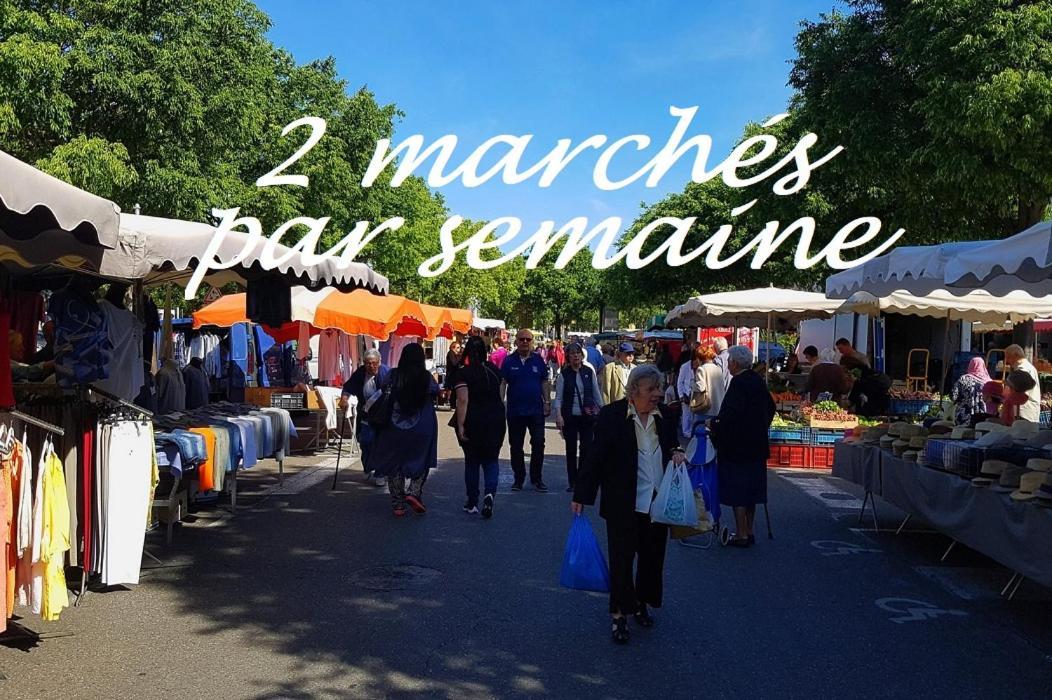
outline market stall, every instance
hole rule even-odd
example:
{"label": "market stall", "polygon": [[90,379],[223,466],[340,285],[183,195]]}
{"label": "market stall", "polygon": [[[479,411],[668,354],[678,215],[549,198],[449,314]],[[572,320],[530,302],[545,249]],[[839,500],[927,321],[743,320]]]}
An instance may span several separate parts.
{"label": "market stall", "polygon": [[[205,224],[120,214],[113,204],[58,181],[4,154],[0,154],[0,293],[5,305],[0,317],[10,342],[0,344],[9,353],[10,371],[0,376],[0,430],[4,455],[4,503],[15,507],[4,515],[16,522],[35,519],[39,510],[69,514],[51,522],[55,542],[68,542],[68,548],[50,551],[48,565],[80,570],[80,600],[92,580],[105,586],[138,583],[147,524],[162,509],[179,508],[178,492],[214,499],[220,491],[228,491],[236,504],[236,473],[263,458],[283,458],[293,431],[286,411],[231,404],[205,404],[161,416],[146,408],[153,394],[145,356],[159,319],[144,291],[147,285],[189,281],[216,229]],[[333,284],[385,292],[387,281],[364,266],[338,271],[331,265],[309,265],[297,251],[274,245],[273,254],[284,261],[277,269],[263,269],[263,248],[233,233],[216,257],[230,267],[212,271],[205,279],[218,285],[232,281],[245,285],[268,317],[281,318],[293,283],[321,286]],[[20,496],[32,481],[45,485],[42,497],[28,501]],[[36,343],[46,311],[53,326],[43,349]],[[189,398],[177,368],[167,385]],[[56,619],[63,604],[41,613],[46,620]],[[22,556],[30,542],[12,542],[16,556]]]}

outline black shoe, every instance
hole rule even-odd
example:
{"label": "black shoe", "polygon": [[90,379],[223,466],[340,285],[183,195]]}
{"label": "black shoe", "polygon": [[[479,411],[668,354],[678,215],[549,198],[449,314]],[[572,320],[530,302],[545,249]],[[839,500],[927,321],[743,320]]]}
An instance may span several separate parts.
{"label": "black shoe", "polygon": [[539,492],[548,492],[548,488],[543,481],[538,481],[533,483],[534,488]]}
{"label": "black shoe", "polygon": [[523,488],[523,483],[521,482],[514,482],[511,487],[512,492],[513,491],[521,491]]}
{"label": "black shoe", "polygon": [[627,619],[623,617],[612,619],[612,637],[614,642],[620,644],[626,644],[629,640],[629,633],[627,625]]}
{"label": "black shoe", "polygon": [[654,620],[648,611],[645,604],[641,604],[639,611],[636,612],[634,616],[635,620],[641,627],[648,628],[654,626]]}
{"label": "black shoe", "polygon": [[492,494],[487,494],[484,498],[481,514],[484,519],[488,519],[492,517],[493,513],[493,508],[494,498]]}
{"label": "black shoe", "polygon": [[575,488],[574,484],[569,484],[565,491],[568,493],[573,493],[575,489]]}
{"label": "black shoe", "polygon": [[462,508],[465,513],[470,514],[478,514],[479,512],[476,504],[469,502],[467,502]]}

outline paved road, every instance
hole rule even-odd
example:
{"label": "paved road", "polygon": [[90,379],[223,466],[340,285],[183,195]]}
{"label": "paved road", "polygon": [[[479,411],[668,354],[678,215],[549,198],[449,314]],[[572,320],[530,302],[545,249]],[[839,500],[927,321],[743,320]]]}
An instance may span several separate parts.
{"label": "paved road", "polygon": [[[1011,604],[997,597],[1008,574],[979,556],[962,550],[940,565],[945,539],[932,534],[874,535],[854,529],[858,495],[843,483],[819,474],[786,473],[771,477],[770,492],[775,538],[748,550],[714,547],[704,551],[670,544],[666,573],[666,603],[653,630],[634,629],[630,645],[618,648],[609,641],[605,596],[562,590],[556,582],[569,518],[560,440],[549,430],[548,493],[500,493],[495,519],[488,522],[462,514],[463,479],[455,445],[444,427],[440,467],[427,484],[428,515],[394,520],[386,496],[361,482],[358,470],[344,474],[335,492],[323,478],[332,468],[292,480],[286,489],[231,517],[184,527],[172,548],[152,547],[165,561],[136,588],[91,595],[50,629],[59,633],[28,650],[0,647],[0,698],[99,698],[590,697],[823,698],[828,697],[1047,698],[1052,684],[1052,591],[1024,586]],[[889,526],[896,517],[886,505],[881,512]],[[590,512],[602,540],[602,523]]]}

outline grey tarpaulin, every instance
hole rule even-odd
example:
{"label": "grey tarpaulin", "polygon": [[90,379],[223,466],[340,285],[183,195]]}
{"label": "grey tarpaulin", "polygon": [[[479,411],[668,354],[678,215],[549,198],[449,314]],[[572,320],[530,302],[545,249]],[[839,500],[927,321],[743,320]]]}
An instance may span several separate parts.
{"label": "grey tarpaulin", "polygon": [[895,457],[874,447],[844,445],[835,453],[838,460],[843,456],[848,466],[834,466],[834,474],[862,485],[865,472],[863,452],[879,455],[880,491],[884,499],[909,514],[920,517],[944,534],[977,551],[1031,580],[1052,588],[1052,511],[1032,503],[1013,501],[1007,493],[972,486],[969,480]]}

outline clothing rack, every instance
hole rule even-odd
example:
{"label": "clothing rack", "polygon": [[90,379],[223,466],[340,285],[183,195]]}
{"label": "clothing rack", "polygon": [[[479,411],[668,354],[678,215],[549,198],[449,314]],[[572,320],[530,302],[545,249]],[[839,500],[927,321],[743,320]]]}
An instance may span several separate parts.
{"label": "clothing rack", "polygon": [[110,401],[118,404],[123,407],[140,414],[145,417],[152,418],[154,414],[150,411],[106,391],[91,385],[84,387],[89,394],[94,394]]}
{"label": "clothing rack", "polygon": [[43,429],[53,434],[61,437],[65,435],[64,430],[60,427],[35,417],[14,409],[4,409],[3,412],[22,421]]}

